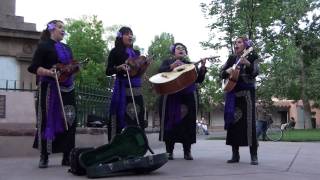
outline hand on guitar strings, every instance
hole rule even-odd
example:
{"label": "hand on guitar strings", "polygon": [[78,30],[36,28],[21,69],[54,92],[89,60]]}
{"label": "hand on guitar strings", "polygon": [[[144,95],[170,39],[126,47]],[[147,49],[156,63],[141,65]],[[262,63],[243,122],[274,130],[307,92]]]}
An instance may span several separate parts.
{"label": "hand on guitar strings", "polygon": [[233,67],[228,68],[226,71],[228,74],[231,74],[233,70]]}
{"label": "hand on guitar strings", "polygon": [[170,65],[170,68],[173,69],[179,66],[185,64],[180,60],[178,58],[175,62]]}
{"label": "hand on guitar strings", "polygon": [[250,61],[246,60],[248,59],[244,57],[242,59],[241,57],[239,64],[243,64],[247,66],[250,66],[251,62],[250,64]]}
{"label": "hand on guitar strings", "polygon": [[201,60],[201,67],[205,67],[206,62],[206,58],[202,59]]}

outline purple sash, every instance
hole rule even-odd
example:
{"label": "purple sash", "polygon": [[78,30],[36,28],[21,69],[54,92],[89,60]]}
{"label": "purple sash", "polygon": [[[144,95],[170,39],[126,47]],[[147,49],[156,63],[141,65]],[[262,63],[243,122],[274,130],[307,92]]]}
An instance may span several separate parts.
{"label": "purple sash", "polygon": [[[72,54],[69,49],[63,44],[59,42],[58,42],[56,43],[55,44],[55,48],[58,56],[58,60],[63,64],[69,64],[72,62],[73,56],[72,58]],[[60,82],[60,85],[65,87],[69,87],[73,85],[74,76],[69,76],[64,82]]]}
{"label": "purple sash", "polygon": [[[56,134],[63,132],[65,128],[64,125],[64,121],[58,91],[58,89],[54,78],[48,77],[43,77],[43,76],[39,78],[41,82],[46,82],[49,84],[50,90],[49,94],[47,94],[47,103],[46,122],[46,126],[44,131],[42,135],[43,138],[47,140],[54,140]],[[67,64],[71,63],[72,59],[72,54],[69,49],[63,44],[59,42],[58,42],[56,43],[55,44],[55,48],[58,56],[58,60],[63,64]],[[70,87],[73,83],[73,77],[69,77],[66,81],[59,83],[61,85],[65,87]]]}
{"label": "purple sash", "polygon": [[180,123],[182,121],[181,114],[181,95],[193,93],[196,89],[196,87],[194,83],[186,88],[174,94],[170,95],[168,95],[166,105],[166,115],[165,119],[167,119],[167,123],[166,124],[165,129],[168,130],[172,129],[175,125]]}
{"label": "purple sash", "polygon": [[[122,77],[118,75],[117,76],[114,84],[112,97],[110,107],[110,116],[115,115],[117,116],[117,120],[121,129],[125,127],[126,127],[125,117],[126,105],[127,104],[126,99],[126,88],[130,86],[129,85],[128,77]],[[135,78],[130,78],[130,80],[132,88],[137,87],[141,87],[141,77],[133,77]],[[128,56],[132,58],[137,56],[135,53],[132,48],[126,48],[126,52]]]}
{"label": "purple sash", "polygon": [[47,82],[48,84],[48,89],[50,86],[50,88],[46,97],[47,98],[46,105],[47,105],[46,109],[46,125],[44,130],[42,133],[42,137],[47,140],[52,140],[54,139],[56,134],[64,131],[64,122],[62,114],[62,111],[59,98],[58,91],[55,80],[53,78],[47,77],[40,77],[40,81],[43,82]]}
{"label": "purple sash", "polygon": [[249,90],[253,88],[254,88],[254,84],[249,84],[241,82],[238,82],[234,89],[231,91],[226,93],[225,95],[225,99],[224,116],[224,120],[225,124],[224,125],[224,129],[227,130],[233,123],[235,119],[235,115],[236,99],[235,93],[241,90]]}
{"label": "purple sash", "polygon": [[[117,115],[117,119],[121,129],[125,127],[126,127],[125,117],[126,105],[127,104],[126,99],[126,88],[129,87],[128,79],[126,78],[121,77],[117,77],[115,82],[114,84],[113,93],[111,101],[110,111],[111,115]],[[133,88],[136,87],[141,87],[141,79],[140,77],[136,77],[134,78],[130,78],[131,84]]]}

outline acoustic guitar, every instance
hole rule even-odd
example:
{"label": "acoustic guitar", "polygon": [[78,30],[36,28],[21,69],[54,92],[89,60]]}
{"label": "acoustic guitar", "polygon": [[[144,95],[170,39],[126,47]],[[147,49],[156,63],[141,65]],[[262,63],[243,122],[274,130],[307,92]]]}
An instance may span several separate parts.
{"label": "acoustic guitar", "polygon": [[238,66],[239,63],[241,59],[242,58],[246,57],[249,53],[253,51],[253,47],[249,47],[251,48],[245,49],[243,53],[239,59],[231,68],[231,73],[230,73],[228,78],[222,80],[222,89],[227,92],[229,92],[233,90],[237,83],[240,71],[240,66]]}
{"label": "acoustic guitar", "polygon": [[153,85],[154,90],[159,94],[162,95],[172,94],[177,92],[187,87],[196,81],[198,74],[197,76],[196,66],[194,66],[204,60],[208,60],[211,61],[214,59],[218,58],[220,56],[215,56],[213,57],[204,58],[192,64],[184,64],[179,66],[175,68],[170,72],[165,72],[159,73],[149,78],[149,80]]}

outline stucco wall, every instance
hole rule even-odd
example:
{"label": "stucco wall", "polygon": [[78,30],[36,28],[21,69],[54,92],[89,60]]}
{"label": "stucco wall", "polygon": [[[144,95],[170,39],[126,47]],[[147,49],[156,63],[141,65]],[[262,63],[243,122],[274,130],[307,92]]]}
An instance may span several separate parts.
{"label": "stucco wall", "polygon": [[18,92],[10,91],[0,91],[0,95],[5,95],[6,97],[6,114],[5,118],[0,118],[0,123],[34,123],[36,119],[35,108],[35,104],[34,93],[32,92],[22,92],[16,91]]}

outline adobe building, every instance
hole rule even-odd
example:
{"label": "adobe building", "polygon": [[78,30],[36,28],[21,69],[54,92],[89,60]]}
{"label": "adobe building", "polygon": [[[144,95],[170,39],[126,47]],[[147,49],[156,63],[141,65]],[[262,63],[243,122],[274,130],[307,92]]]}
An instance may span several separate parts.
{"label": "adobe building", "polygon": [[15,91],[10,89],[35,89],[35,76],[28,72],[27,68],[31,62],[33,54],[40,38],[40,32],[36,32],[36,25],[33,23],[28,23],[24,22],[24,17],[19,16],[15,16],[16,0],[1,0],[0,11],[0,124],[1,128],[12,125],[20,127],[24,125],[35,123],[34,93],[30,91],[29,92]]}

